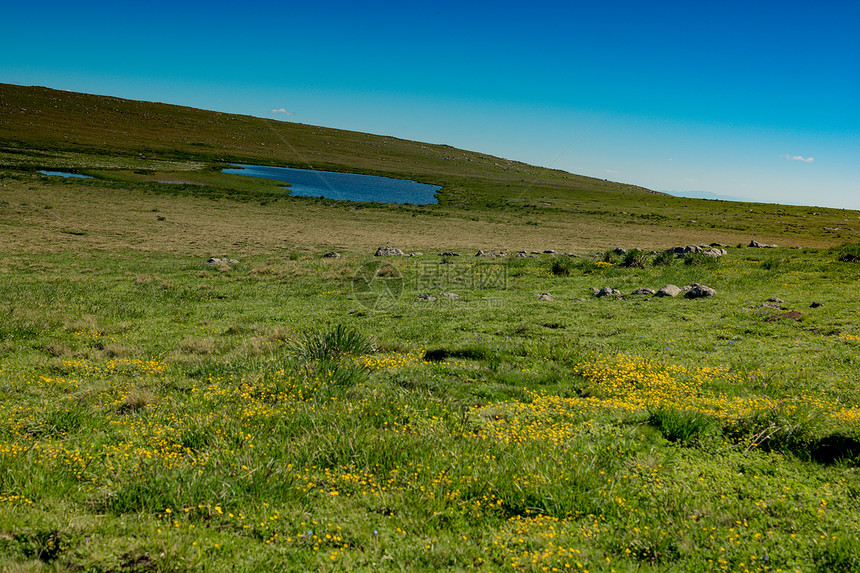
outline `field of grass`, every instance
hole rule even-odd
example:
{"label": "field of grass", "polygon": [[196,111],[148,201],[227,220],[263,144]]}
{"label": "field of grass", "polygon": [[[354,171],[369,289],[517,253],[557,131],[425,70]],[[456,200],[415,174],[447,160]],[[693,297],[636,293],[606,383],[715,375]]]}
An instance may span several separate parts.
{"label": "field of grass", "polygon": [[[322,165],[406,176],[415,160],[414,177],[444,185],[439,206],[366,205],[290,197],[269,183],[220,175],[215,154],[194,143],[242,136],[228,159],[263,162],[249,123],[220,113],[202,136],[191,132],[200,112],[136,103],[149,120],[184,131],[114,135],[108,145],[70,119],[68,143],[46,128],[26,132],[4,108],[0,130],[0,571],[427,571],[431,570],[588,571],[860,571],[860,327],[857,320],[860,279],[855,212],[678,199],[544,170],[535,182],[410,156],[421,144],[278,123],[306,134],[301,153]],[[609,247],[660,249],[717,240],[730,246],[720,259],[614,255]],[[51,106],[6,87],[0,105],[71,117],[77,97],[91,107],[94,96],[69,95]],[[630,294],[639,287],[710,285],[717,295],[699,299]],[[93,118],[109,113],[118,134],[131,105],[118,100],[92,109]],[[97,179],[69,180],[35,174],[42,167],[80,170]],[[373,250],[385,242],[423,256],[374,258]],[[579,255],[514,256],[519,249],[571,251]],[[357,153],[358,141],[379,143],[379,155]],[[478,249],[510,251],[507,257],[471,257]],[[399,156],[402,161],[390,171],[369,163]],[[596,297],[592,288],[618,288],[622,296]],[[774,249],[745,248],[751,239],[782,245]],[[210,256],[236,258],[235,264],[206,264]]]}

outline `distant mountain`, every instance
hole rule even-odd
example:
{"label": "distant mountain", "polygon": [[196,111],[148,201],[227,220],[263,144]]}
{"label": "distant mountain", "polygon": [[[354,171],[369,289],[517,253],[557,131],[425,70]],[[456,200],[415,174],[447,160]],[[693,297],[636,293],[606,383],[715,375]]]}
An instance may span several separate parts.
{"label": "distant mountain", "polygon": [[660,192],[678,197],[700,199],[716,200],[742,202],[755,202],[751,199],[747,198],[724,195],[706,191],[698,191],[694,190],[690,191],[672,191],[664,190]]}

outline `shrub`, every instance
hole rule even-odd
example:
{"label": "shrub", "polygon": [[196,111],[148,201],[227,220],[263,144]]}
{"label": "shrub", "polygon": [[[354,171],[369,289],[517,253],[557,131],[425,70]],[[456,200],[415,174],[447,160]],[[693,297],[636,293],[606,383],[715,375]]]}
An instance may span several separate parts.
{"label": "shrub", "polygon": [[630,268],[645,268],[647,259],[647,255],[645,252],[638,249],[633,249],[625,254],[621,265]]}
{"label": "shrub", "polygon": [[658,254],[653,261],[653,266],[668,266],[672,265],[676,257],[673,251],[667,250]]}
{"label": "shrub", "polygon": [[684,265],[717,265],[719,261],[719,257],[708,256],[702,253],[686,253],[684,257]]}
{"label": "shrub", "polygon": [[550,269],[551,273],[556,276],[570,276],[576,267],[576,261],[570,256],[563,255],[553,259]]}
{"label": "shrub", "polygon": [[358,355],[372,353],[374,349],[371,339],[352,328],[348,328],[343,325],[339,325],[332,330],[326,332],[312,331],[304,333],[303,339],[293,345],[298,354],[303,358],[310,360],[326,361],[334,359],[346,354],[353,354]]}
{"label": "shrub", "polygon": [[619,253],[614,250],[608,250],[599,255],[598,260],[602,262],[610,263],[614,265],[622,262],[622,257]]}
{"label": "shrub", "polygon": [[844,262],[860,262],[860,244],[856,244],[846,243],[840,247],[840,250],[838,260]]}

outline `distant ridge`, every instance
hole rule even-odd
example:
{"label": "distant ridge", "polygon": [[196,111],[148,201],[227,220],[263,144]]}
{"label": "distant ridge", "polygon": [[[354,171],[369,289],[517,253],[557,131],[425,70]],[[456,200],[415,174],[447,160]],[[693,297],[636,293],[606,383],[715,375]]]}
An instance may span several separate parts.
{"label": "distant ridge", "polygon": [[684,198],[699,199],[714,200],[740,202],[754,202],[752,199],[726,195],[719,194],[711,192],[694,190],[688,191],[674,191],[664,190],[660,192],[673,196]]}

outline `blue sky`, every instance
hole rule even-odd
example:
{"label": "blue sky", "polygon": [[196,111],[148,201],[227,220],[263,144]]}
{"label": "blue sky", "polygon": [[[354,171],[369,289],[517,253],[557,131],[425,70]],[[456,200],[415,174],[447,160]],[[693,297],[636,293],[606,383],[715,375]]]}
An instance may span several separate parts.
{"label": "blue sky", "polygon": [[86,1],[13,3],[4,7],[4,31],[0,38],[0,81],[176,104],[441,143],[582,174],[671,191],[703,191],[761,201],[860,209],[860,33],[860,2],[677,2],[467,3],[299,2],[190,3],[156,1],[133,5]]}

